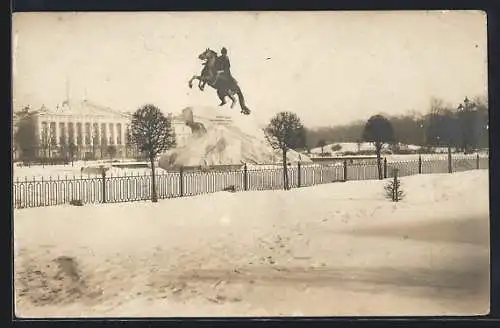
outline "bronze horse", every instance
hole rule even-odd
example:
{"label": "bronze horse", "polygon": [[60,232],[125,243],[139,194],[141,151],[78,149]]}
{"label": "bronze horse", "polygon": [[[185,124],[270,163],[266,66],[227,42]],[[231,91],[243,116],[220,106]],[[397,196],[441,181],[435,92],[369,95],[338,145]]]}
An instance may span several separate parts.
{"label": "bronze horse", "polygon": [[218,97],[221,101],[220,106],[226,105],[225,96],[230,98],[232,102],[230,107],[233,108],[235,103],[234,93],[238,96],[241,109],[241,113],[246,115],[250,114],[250,110],[246,107],[243,94],[235,79],[227,75],[223,75],[217,76],[218,58],[216,52],[208,48],[197,57],[201,60],[204,60],[204,67],[200,76],[194,75],[188,82],[190,88],[192,88],[192,83],[195,79],[199,80],[198,88],[203,91],[206,84],[216,89]]}

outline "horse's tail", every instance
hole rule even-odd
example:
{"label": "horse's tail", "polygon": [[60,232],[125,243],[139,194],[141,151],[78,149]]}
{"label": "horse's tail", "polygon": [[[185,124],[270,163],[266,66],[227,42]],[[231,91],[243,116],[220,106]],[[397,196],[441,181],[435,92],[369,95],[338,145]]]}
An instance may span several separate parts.
{"label": "horse's tail", "polygon": [[246,106],[244,96],[239,86],[237,85],[236,84],[235,90],[238,96],[239,103],[243,114],[249,114],[250,112],[249,108]]}

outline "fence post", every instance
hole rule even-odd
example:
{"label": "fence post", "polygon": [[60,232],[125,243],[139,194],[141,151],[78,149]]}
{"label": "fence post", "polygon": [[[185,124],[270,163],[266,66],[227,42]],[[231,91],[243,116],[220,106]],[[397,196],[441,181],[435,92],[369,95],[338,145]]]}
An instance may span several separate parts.
{"label": "fence post", "polygon": [[184,196],[184,184],[183,182],[184,170],[183,166],[180,166],[179,174],[180,178],[179,184],[180,188],[180,195],[181,197]]}
{"label": "fence post", "polygon": [[394,177],[394,181],[393,183],[394,187],[393,192],[393,201],[397,202],[399,201],[398,196],[398,176],[398,169],[394,169],[393,173]]}
{"label": "fence post", "polygon": [[421,174],[422,174],[422,159],[420,154],[419,153],[418,164],[418,173]]}
{"label": "fence post", "polygon": [[344,160],[343,165],[343,169],[344,181],[347,181],[347,160]]}
{"label": "fence post", "polygon": [[476,169],[480,169],[480,163],[479,154],[476,154]]}
{"label": "fence post", "polygon": [[101,171],[102,177],[102,203],[106,203],[106,172],[104,168],[102,168],[102,173]]}
{"label": "fence post", "polygon": [[244,191],[247,191],[248,189],[248,170],[246,162],[244,165],[244,176],[243,185]]}
{"label": "fence post", "polygon": [[452,163],[451,148],[452,147],[448,146],[448,173],[452,173]]}
{"label": "fence post", "polygon": [[387,178],[388,174],[387,173],[388,168],[387,163],[387,158],[384,158],[384,162],[383,166],[384,164],[383,171],[384,179]]}
{"label": "fence post", "polygon": [[301,185],[301,164],[302,163],[298,162],[298,186],[300,189]]}

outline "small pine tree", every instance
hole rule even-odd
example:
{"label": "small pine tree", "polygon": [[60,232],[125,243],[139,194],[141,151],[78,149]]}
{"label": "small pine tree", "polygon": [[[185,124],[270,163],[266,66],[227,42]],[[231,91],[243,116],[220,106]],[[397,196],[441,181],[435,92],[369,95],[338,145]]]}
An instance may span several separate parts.
{"label": "small pine tree", "polygon": [[393,173],[394,178],[393,179],[388,181],[386,185],[384,187],[386,199],[387,198],[393,202],[397,202],[401,200],[405,197],[404,191],[401,188],[401,183],[398,177],[398,170],[394,168]]}

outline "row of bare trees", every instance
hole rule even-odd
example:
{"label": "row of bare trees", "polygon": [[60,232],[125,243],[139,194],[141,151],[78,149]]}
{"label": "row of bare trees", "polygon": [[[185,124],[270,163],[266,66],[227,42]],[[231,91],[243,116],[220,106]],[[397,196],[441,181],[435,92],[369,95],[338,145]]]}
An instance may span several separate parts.
{"label": "row of bare trees", "polygon": [[[300,119],[295,113],[289,112],[281,112],[273,117],[265,130],[266,136],[269,142],[274,149],[279,150],[282,154],[284,190],[290,189],[288,175],[287,154],[290,149],[298,150],[303,149],[306,145],[306,130]],[[388,119],[381,115],[373,115],[364,125],[361,137],[363,141],[373,143],[377,157],[377,162],[379,179],[383,179],[383,171],[381,157],[381,152],[384,145],[396,142],[396,137],[391,123]]]}
{"label": "row of bare trees", "polygon": [[[157,202],[157,196],[155,182],[155,160],[158,155],[176,145],[175,133],[170,118],[164,115],[160,109],[154,105],[148,104],[136,110],[133,114],[127,139],[127,143],[136,147],[150,162],[152,171],[152,201]],[[286,111],[277,114],[273,117],[264,131],[267,139],[272,148],[281,152],[282,156],[284,189],[288,191],[289,187],[287,155],[290,149],[304,149],[306,145],[306,130],[299,117],[294,113]],[[386,119],[380,116],[375,116],[369,120],[362,138],[375,143],[378,155],[383,143],[392,141],[394,137],[391,125]],[[32,144],[36,138],[36,112],[26,109],[18,113],[16,137],[17,143],[21,145]],[[22,150],[25,154],[34,148],[28,147]],[[73,153],[75,147],[69,147],[69,152]]]}
{"label": "row of bare trees", "polygon": [[[148,104],[138,109],[133,113],[129,131],[127,135],[127,143],[136,147],[144,157],[148,159],[151,165],[152,173],[152,202],[158,201],[155,183],[155,160],[159,154],[175,146],[176,142],[175,134],[170,117],[164,115],[160,109],[154,105]],[[464,147],[477,145],[473,142],[470,122],[479,116],[484,114],[484,108],[476,103],[472,104],[467,101],[455,111],[448,111],[436,102],[426,122],[428,132],[426,141],[438,143],[444,140],[449,147],[454,143]],[[276,114],[271,120],[264,131],[270,146],[282,153],[284,190],[289,190],[287,155],[290,149],[300,150],[306,148],[306,137],[307,131],[300,119],[295,113],[286,111]],[[377,157],[379,179],[383,177],[381,158],[381,151],[384,145],[397,142],[396,136],[391,119],[380,115],[374,115],[363,124],[356,139],[373,143]],[[34,120],[36,113],[26,109],[18,113],[16,139],[19,144],[25,144],[27,140],[35,140],[36,129],[34,125]],[[325,142],[321,141],[319,146],[325,146]]]}
{"label": "row of bare trees", "polygon": [[[460,104],[447,104],[436,98],[431,99],[428,112],[423,115],[413,112],[403,115],[394,116],[386,115],[392,126],[399,142],[406,144],[419,145],[423,147],[445,147],[450,146],[461,151],[466,151],[479,148],[487,148],[489,143],[488,108],[487,98],[475,96],[472,100],[466,97]],[[361,143],[365,121],[357,121],[350,124],[312,129],[307,129],[307,148],[321,147],[334,142],[352,142]]]}
{"label": "row of bare trees", "polygon": [[[169,117],[165,116],[159,108],[151,104],[146,104],[134,112],[127,136],[127,144],[136,147],[141,154],[150,161],[152,172],[152,200],[157,202],[157,196],[155,183],[155,160],[158,155],[176,145],[175,134]],[[290,149],[305,148],[305,128],[296,114],[289,112],[283,112],[276,115],[269,124],[265,132],[272,147],[282,152],[284,169],[284,188],[289,189],[287,169],[287,154]],[[36,116],[38,112],[26,107],[15,114],[16,130],[14,138],[24,159],[32,159],[37,157],[39,148],[50,153],[50,147],[57,147],[49,142],[40,142],[36,134],[37,128]],[[71,141],[66,146],[65,142],[58,147],[59,152],[72,161],[79,148]],[[113,158],[116,154],[116,147],[107,147],[108,154]]]}

